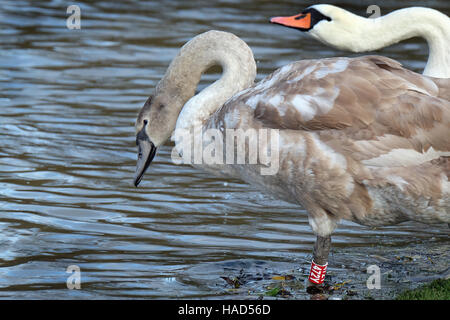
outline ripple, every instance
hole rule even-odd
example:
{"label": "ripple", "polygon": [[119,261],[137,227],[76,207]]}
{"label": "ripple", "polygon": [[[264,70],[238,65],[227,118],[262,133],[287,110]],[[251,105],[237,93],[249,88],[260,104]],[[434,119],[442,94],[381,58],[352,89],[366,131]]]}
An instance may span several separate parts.
{"label": "ripple", "polygon": [[[239,181],[215,178],[190,167],[171,164],[171,144],[162,147],[138,190],[132,184],[136,156],[134,124],[137,113],[155,86],[181,45],[195,34],[214,28],[233,32],[241,36],[253,48],[258,64],[258,80],[286,63],[303,58],[315,58],[349,54],[329,49],[294,30],[278,28],[266,22],[269,16],[292,13],[292,3],[251,1],[177,1],[163,2],[167,10],[161,11],[159,2],[108,2],[80,3],[82,14],[82,30],[72,31],[65,28],[64,2],[4,1],[0,17],[5,27],[0,30],[0,107],[0,134],[2,138],[0,149],[0,297],[23,299],[62,299],[204,297],[228,296],[216,283],[226,268],[257,267],[265,263],[294,265],[309,256],[315,239],[309,227],[306,213],[302,208],[273,199]],[[448,230],[442,226],[424,226],[413,223],[373,230],[345,221],[333,237],[334,246],[369,249],[374,245],[403,248],[413,242],[425,242],[432,246],[448,241]],[[383,53],[418,71],[424,67],[428,50],[424,41],[414,40],[388,48]],[[82,272],[82,290],[67,290],[68,265],[78,265]],[[356,12],[364,15],[369,0],[354,6],[351,1],[343,1]],[[204,87],[219,75],[212,72],[203,78],[199,88]],[[450,7],[445,0],[433,2],[448,15]],[[382,8],[387,11],[398,6],[391,1]],[[420,1],[413,1],[409,5],[420,5]]]}

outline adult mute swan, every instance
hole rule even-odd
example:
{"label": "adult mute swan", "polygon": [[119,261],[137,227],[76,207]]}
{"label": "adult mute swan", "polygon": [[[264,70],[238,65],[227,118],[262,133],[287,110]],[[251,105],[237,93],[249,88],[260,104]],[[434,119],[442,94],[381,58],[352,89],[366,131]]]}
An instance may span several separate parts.
{"label": "adult mute swan", "polygon": [[[301,205],[307,210],[311,227],[317,236],[309,280],[316,284],[322,283],[325,275],[332,232],[342,218],[369,226],[381,226],[412,220],[428,223],[450,223],[450,102],[440,96],[440,86],[449,86],[450,80],[443,79],[435,80],[402,68],[398,62],[384,57],[372,56],[299,61],[282,67],[255,85],[256,66],[251,49],[241,40],[232,34],[218,31],[209,31],[195,37],[184,45],[168,67],[167,71],[139,113],[136,123],[136,141],[139,151],[134,182],[137,187],[156,153],[156,149],[181,130],[185,139],[190,134],[205,146],[204,134],[210,130],[221,132],[273,130],[277,139],[259,139],[258,146],[269,151],[278,162],[278,170],[261,174],[270,165],[263,156],[256,163],[232,161],[195,164],[209,171],[241,179],[262,189],[270,195]],[[214,65],[220,65],[224,73],[218,80],[195,95],[202,73]],[[249,136],[244,148],[221,141],[224,149],[231,146],[233,152],[250,157],[250,148],[255,139]],[[179,153],[187,152],[180,140],[175,139],[175,148]]]}
{"label": "adult mute swan", "polygon": [[434,9],[419,7],[414,7],[397,10],[377,18],[365,18],[354,14],[341,8],[332,5],[320,4],[308,7],[302,13],[288,17],[277,17],[271,18],[271,22],[303,31],[327,45],[343,50],[354,52],[365,52],[379,49],[413,37],[422,37],[427,41],[429,49],[429,57],[423,75],[441,78],[450,78],[450,19],[444,14]]}

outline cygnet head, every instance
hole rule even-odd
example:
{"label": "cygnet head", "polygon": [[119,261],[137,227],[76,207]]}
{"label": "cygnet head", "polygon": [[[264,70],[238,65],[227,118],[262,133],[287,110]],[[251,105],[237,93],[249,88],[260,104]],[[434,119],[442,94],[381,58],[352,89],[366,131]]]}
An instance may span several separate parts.
{"label": "cygnet head", "polygon": [[136,129],[136,143],[138,147],[138,160],[134,181],[135,187],[139,184],[145,172],[155,156],[157,148],[165,142],[170,136],[175,126],[176,120],[178,115],[177,110],[167,106],[177,102],[171,101],[171,95],[161,94],[155,94],[154,96],[150,96],[145,103],[138,116],[135,127]]}

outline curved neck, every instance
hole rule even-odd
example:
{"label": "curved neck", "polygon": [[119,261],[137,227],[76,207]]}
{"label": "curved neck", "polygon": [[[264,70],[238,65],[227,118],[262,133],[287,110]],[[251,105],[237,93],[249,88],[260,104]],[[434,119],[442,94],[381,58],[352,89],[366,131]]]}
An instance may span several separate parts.
{"label": "curved neck", "polygon": [[[176,58],[172,61],[166,74],[157,87],[157,95],[163,93],[177,100],[170,107],[177,109],[178,118],[176,124],[176,128],[182,128],[186,129],[203,124],[205,120],[235,94],[253,84],[256,74],[256,66],[251,49],[240,39],[232,34],[218,31],[209,31],[194,38],[183,46]],[[194,95],[202,74],[211,67],[218,65],[223,69],[222,77],[196,95]]]}
{"label": "curved neck", "polygon": [[427,41],[429,49],[429,55],[426,67],[423,73],[426,75],[445,78],[450,76],[450,19],[445,15],[435,10],[427,8],[414,7],[395,11],[385,16],[375,19],[375,24],[381,32],[376,35],[376,42],[379,48],[407,39],[414,37],[422,37]]}
{"label": "curved neck", "polygon": [[331,37],[336,39],[327,39],[326,42],[333,43],[341,49],[348,50],[355,52],[364,52],[377,50],[410,38],[417,37],[423,38],[427,41],[429,49],[429,58],[423,74],[437,77],[450,78],[450,19],[444,14],[434,9],[419,7],[412,7],[394,11],[384,16],[372,19],[360,17],[342,9],[338,11],[343,21],[346,21],[343,29],[336,30],[337,34],[319,35],[319,37]]}

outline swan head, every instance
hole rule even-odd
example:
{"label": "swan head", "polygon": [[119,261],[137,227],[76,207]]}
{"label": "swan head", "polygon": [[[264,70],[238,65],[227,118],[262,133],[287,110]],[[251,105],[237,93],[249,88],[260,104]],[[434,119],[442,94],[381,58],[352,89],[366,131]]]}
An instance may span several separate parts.
{"label": "swan head", "polygon": [[[136,133],[136,142],[139,151],[134,181],[135,187],[139,184],[145,172],[155,156],[157,148],[165,143],[170,137],[178,125],[189,128],[204,121],[233,95],[247,88],[253,84],[256,73],[256,64],[251,50],[245,42],[234,35],[226,32],[212,30],[196,36],[183,45],[171,62],[166,72],[155,88],[154,95],[149,98],[141,109],[135,125]],[[223,72],[221,76],[217,81],[195,94],[203,72],[216,65],[221,65]]]}
{"label": "swan head", "polygon": [[138,186],[143,176],[156,154],[157,148],[165,142],[170,136],[175,126],[177,116],[174,112],[172,108],[166,108],[167,104],[173,103],[167,95],[159,94],[161,95],[156,94],[155,96],[150,96],[140,111],[135,125],[136,133],[136,144],[138,147],[138,157],[134,179],[134,185]]}
{"label": "swan head", "polygon": [[[366,19],[336,6],[324,4],[309,6],[299,14],[292,16],[286,16],[274,17],[270,19],[270,23],[278,24],[305,32],[325,44],[345,51],[359,52],[358,46],[360,42],[369,41],[364,35],[364,27],[368,20],[375,20],[373,19]],[[358,36],[358,41],[354,40]]]}

